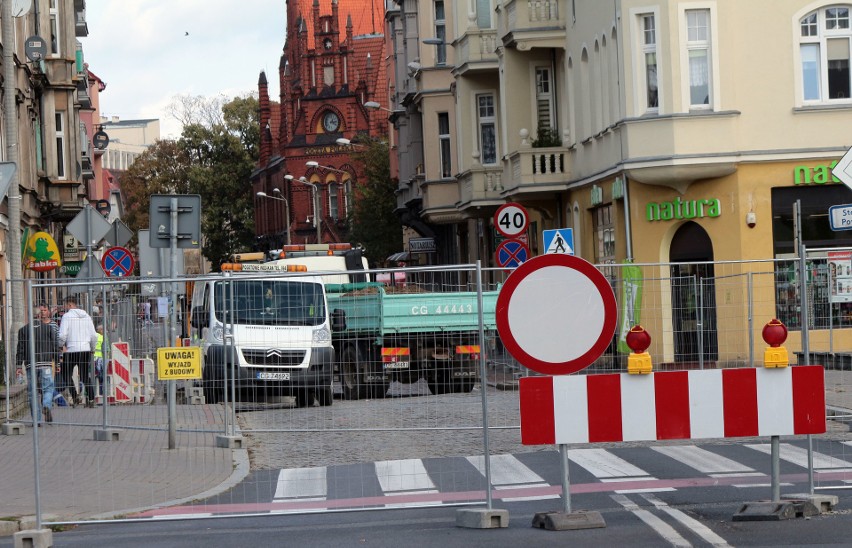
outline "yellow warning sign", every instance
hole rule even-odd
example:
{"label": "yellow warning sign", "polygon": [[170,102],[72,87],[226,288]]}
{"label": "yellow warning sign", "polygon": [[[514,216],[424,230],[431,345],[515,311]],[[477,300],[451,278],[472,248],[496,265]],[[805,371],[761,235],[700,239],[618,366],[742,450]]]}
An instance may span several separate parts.
{"label": "yellow warning sign", "polygon": [[199,347],[167,347],[158,349],[158,361],[157,365],[158,373],[158,380],[170,380],[201,379],[201,353]]}

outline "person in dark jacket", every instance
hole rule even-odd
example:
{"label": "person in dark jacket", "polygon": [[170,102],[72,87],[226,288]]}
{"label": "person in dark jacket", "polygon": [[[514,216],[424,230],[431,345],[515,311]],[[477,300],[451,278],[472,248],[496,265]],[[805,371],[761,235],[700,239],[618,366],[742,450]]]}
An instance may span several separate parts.
{"label": "person in dark jacket", "polygon": [[[45,305],[39,305],[33,312],[34,319],[32,326],[34,337],[35,362],[38,373],[36,378],[42,393],[42,406],[32,405],[37,410],[39,423],[42,419],[42,413],[46,422],[52,422],[52,412],[54,393],[54,373],[60,349],[57,334],[57,327],[53,324],[50,309]],[[30,347],[30,325],[26,324],[18,332],[18,340],[16,350],[16,363],[25,366],[29,382],[33,381]]]}

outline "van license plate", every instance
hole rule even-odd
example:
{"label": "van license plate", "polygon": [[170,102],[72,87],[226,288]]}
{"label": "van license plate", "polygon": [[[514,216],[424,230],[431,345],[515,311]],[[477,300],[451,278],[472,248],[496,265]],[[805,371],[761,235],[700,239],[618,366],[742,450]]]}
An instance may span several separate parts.
{"label": "van license plate", "polygon": [[290,373],[284,372],[258,372],[255,377],[259,380],[290,380]]}

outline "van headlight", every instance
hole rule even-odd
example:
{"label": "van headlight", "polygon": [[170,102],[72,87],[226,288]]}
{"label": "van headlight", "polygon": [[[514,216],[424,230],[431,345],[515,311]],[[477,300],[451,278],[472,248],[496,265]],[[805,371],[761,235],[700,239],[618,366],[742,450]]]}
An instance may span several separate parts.
{"label": "van headlight", "polygon": [[324,326],[314,330],[313,331],[312,341],[315,343],[325,343],[331,341],[331,332],[329,328]]}

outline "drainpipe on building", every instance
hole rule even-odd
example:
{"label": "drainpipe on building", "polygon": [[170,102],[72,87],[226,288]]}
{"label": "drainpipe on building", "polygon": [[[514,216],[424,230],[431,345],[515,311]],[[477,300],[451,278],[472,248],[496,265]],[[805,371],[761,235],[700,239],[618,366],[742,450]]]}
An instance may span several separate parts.
{"label": "drainpipe on building", "polygon": [[[3,110],[5,126],[6,152],[6,160],[18,164],[18,130],[15,81],[14,47],[3,47]],[[6,237],[6,249],[9,259],[9,279],[22,279],[21,250],[21,198],[16,169],[12,177],[7,195],[9,226]],[[16,291],[10,290],[8,294],[11,301],[11,321],[8,325],[9,329],[11,349],[15,347],[18,328],[23,325],[23,303],[21,297],[25,294],[22,287]],[[0,17],[2,21],[0,25],[0,38],[5,46],[14,44],[12,0],[1,0]]]}
{"label": "drainpipe on building", "polygon": [[632,235],[630,211],[629,203],[628,180],[626,173],[623,177],[623,194],[624,206],[625,228],[626,255],[626,259],[629,263],[633,261],[632,246]]}

